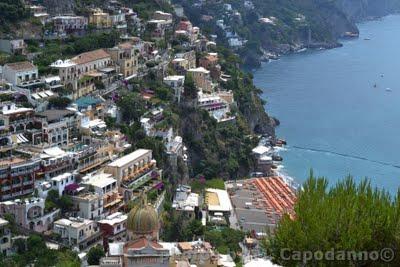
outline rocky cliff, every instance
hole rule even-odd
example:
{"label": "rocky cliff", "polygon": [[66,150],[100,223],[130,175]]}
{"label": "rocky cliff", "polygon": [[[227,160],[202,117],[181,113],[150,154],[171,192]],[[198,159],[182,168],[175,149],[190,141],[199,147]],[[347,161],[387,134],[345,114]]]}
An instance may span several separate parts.
{"label": "rocky cliff", "polygon": [[61,0],[63,1],[57,0],[43,0],[43,4],[47,9],[49,13],[53,15],[68,14],[73,12],[76,6],[76,1],[74,0]]}
{"label": "rocky cliff", "polygon": [[336,0],[336,6],[346,14],[348,18],[352,21],[359,21],[371,18],[381,17],[389,14],[396,13],[400,11],[400,0]]}
{"label": "rocky cliff", "polygon": [[[256,66],[260,63],[259,59],[268,54],[285,54],[304,47],[316,47],[331,48],[340,45],[337,40],[351,33],[358,34],[356,23],[362,20],[383,16],[400,10],[400,0],[300,0],[296,1],[288,0],[258,0],[238,1],[234,0],[220,1],[208,1],[196,5],[194,0],[175,0],[183,5],[189,18],[197,24],[217,34],[220,39],[228,44],[228,40],[233,33],[247,41],[246,45],[236,51],[242,58],[245,64],[249,66]],[[222,19],[225,28],[218,25]],[[203,20],[204,16],[211,19]]]}

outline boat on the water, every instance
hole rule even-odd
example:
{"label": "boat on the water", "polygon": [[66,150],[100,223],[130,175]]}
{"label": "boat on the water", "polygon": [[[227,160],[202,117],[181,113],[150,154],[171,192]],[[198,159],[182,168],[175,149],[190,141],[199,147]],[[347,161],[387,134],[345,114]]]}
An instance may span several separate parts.
{"label": "boat on the water", "polygon": [[384,89],[388,92],[392,92],[392,90],[393,89],[389,88]]}
{"label": "boat on the water", "polygon": [[364,40],[368,41],[372,39],[369,38],[364,38]]}
{"label": "boat on the water", "polygon": [[272,160],[275,161],[283,161],[283,158],[281,156],[277,155],[272,155]]}
{"label": "boat on the water", "polygon": [[307,48],[303,48],[301,49],[300,49],[295,52],[300,53],[307,51]]}
{"label": "boat on the water", "polygon": [[286,140],[282,139],[277,139],[276,144],[278,146],[282,146],[287,144]]}

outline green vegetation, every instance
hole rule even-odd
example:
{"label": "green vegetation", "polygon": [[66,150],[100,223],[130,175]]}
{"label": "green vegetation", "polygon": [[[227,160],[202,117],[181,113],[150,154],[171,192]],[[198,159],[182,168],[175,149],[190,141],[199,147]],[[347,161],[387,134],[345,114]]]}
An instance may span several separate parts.
{"label": "green vegetation", "polygon": [[[244,64],[251,67],[260,65],[261,49],[278,53],[286,53],[290,51],[290,46],[295,46],[301,44],[308,45],[310,32],[311,43],[325,43],[331,45],[336,44],[336,39],[347,31],[357,31],[355,24],[349,18],[345,11],[347,6],[368,6],[368,4],[360,3],[342,3],[351,1],[335,0],[330,1],[318,0],[304,0],[300,1],[284,0],[252,0],[254,8],[245,8],[244,1],[230,0],[217,2],[213,1],[207,1],[201,6],[194,5],[194,0],[185,1],[179,0],[177,2],[185,7],[185,13],[194,24],[199,26],[207,32],[213,33],[218,35],[219,41],[228,46],[228,42],[225,37],[225,32],[216,25],[216,20],[223,19],[225,24],[242,38],[248,40],[244,47],[236,51],[241,55]],[[228,16],[223,4],[231,4],[234,11],[238,11],[240,15],[233,15],[233,12]],[[214,18],[209,21],[201,21],[201,15],[209,15]],[[264,23],[259,21],[260,18],[272,18],[272,23]]]}
{"label": "green vegetation", "polygon": [[71,105],[71,99],[70,99],[66,97],[53,97],[49,99],[49,108],[60,109],[65,109],[70,103]]}
{"label": "green vegetation", "polygon": [[209,241],[216,249],[219,253],[223,254],[232,253],[237,253],[242,251],[238,243],[243,241],[245,234],[241,231],[232,229],[228,227],[223,227],[219,229],[208,229],[205,233],[205,240]]}
{"label": "green vegetation", "polygon": [[117,104],[121,111],[123,121],[128,123],[135,122],[139,122],[140,118],[144,113],[145,111],[145,107],[144,102],[140,94],[135,92],[133,92],[122,96],[117,103]]}
{"label": "green vegetation", "polygon": [[132,8],[142,19],[147,20],[151,19],[152,14],[156,11],[161,10],[165,12],[171,12],[173,11],[171,5],[167,3],[169,2],[164,1],[150,0],[138,0],[134,1],[125,0],[121,1],[123,2],[128,6]]}
{"label": "green vegetation", "polygon": [[28,17],[29,15],[29,10],[25,9],[24,2],[20,0],[14,1],[16,0],[2,0],[0,3],[0,26],[1,24],[3,29],[0,29],[0,31],[2,31],[6,30],[6,26],[8,28],[10,23],[14,23],[22,20]]}
{"label": "green vegetation", "polygon": [[25,241],[20,238],[17,245],[18,249],[18,253],[10,257],[0,257],[0,266],[7,266],[11,267],[28,266],[30,265],[48,267],[52,266],[61,267],[80,267],[80,261],[76,253],[70,250],[66,249],[57,249],[59,250],[48,249],[43,238],[38,235],[31,235],[27,240],[25,245]]}
{"label": "green vegetation", "polygon": [[201,192],[205,189],[208,188],[212,188],[224,190],[225,188],[224,180],[219,178],[209,179],[204,181],[204,177],[200,176],[196,179],[193,179],[190,184],[191,186],[192,191],[197,192]]}
{"label": "green vegetation", "polygon": [[89,33],[83,37],[77,38],[72,36],[64,40],[45,40],[42,44],[37,41],[32,40],[28,42],[28,50],[40,53],[34,60],[34,62],[38,67],[40,74],[48,74],[53,72],[49,65],[59,59],[69,58],[81,53],[97,49],[113,47],[119,40],[119,35],[117,31],[112,31],[109,33]]}
{"label": "green vegetation", "polygon": [[189,73],[187,76],[186,74],[184,85],[184,95],[186,99],[191,100],[196,99],[197,97],[197,88],[193,80],[193,78]]}
{"label": "green vegetation", "polygon": [[61,212],[64,213],[68,211],[72,208],[73,204],[71,197],[69,195],[65,195],[59,196],[58,192],[57,191],[52,189],[48,193],[45,203],[45,210],[50,211],[57,208],[61,209]]}
{"label": "green vegetation", "polygon": [[163,232],[162,234],[163,240],[171,242],[178,241],[193,240],[204,236],[206,228],[202,225],[200,220],[196,219],[192,219],[188,220],[186,216],[171,211],[164,214],[163,219]]}
{"label": "green vegetation", "polygon": [[[267,250],[272,255],[276,262],[285,266],[298,266],[303,263],[299,260],[284,260],[281,256],[281,249],[287,249],[287,255],[294,251],[321,251],[326,252],[333,249],[337,251],[379,251],[384,248],[388,248],[394,250],[395,260],[389,264],[393,266],[399,266],[399,244],[400,206],[399,195],[393,200],[387,192],[373,188],[366,179],[357,185],[352,178],[348,177],[330,188],[326,178],[314,178],[312,174],[304,185],[303,190],[299,192],[298,201],[295,206],[296,217],[292,220],[287,216],[282,219],[274,236],[264,243]],[[381,262],[359,261],[350,259],[342,261],[318,261],[310,260],[306,265],[315,266],[381,266],[387,266]]]}
{"label": "green vegetation", "polygon": [[89,265],[99,265],[99,262],[101,258],[105,256],[105,253],[102,246],[98,245],[91,248],[90,249],[87,255],[87,261]]}

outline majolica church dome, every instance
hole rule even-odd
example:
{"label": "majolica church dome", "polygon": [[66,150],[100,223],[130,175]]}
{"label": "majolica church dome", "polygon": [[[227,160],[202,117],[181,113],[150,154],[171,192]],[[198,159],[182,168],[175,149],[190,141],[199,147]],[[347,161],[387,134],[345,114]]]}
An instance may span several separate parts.
{"label": "majolica church dome", "polygon": [[158,239],[158,233],[159,227],[158,216],[156,210],[149,203],[148,205],[144,199],[137,207],[135,207],[129,212],[127,220],[127,228],[130,233],[130,235],[133,240],[142,237],[153,239]]}

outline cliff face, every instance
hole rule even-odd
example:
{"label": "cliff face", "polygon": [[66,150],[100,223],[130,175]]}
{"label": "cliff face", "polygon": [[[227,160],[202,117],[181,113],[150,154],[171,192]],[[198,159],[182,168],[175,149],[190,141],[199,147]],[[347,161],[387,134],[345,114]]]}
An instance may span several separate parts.
{"label": "cliff face", "polygon": [[360,21],[368,18],[381,17],[390,14],[395,13],[400,11],[400,0],[336,0],[337,7],[341,10],[347,15],[350,20],[355,21]]}
{"label": "cliff face", "polygon": [[57,0],[43,0],[43,4],[47,9],[49,13],[50,14],[55,15],[72,13],[74,9],[76,6],[76,1],[74,0],[61,0],[63,1]]}
{"label": "cliff face", "polygon": [[[227,40],[233,33],[248,41],[244,47],[236,51],[242,58],[246,66],[255,67],[259,65],[264,51],[267,55],[271,53],[284,54],[305,47],[319,47],[330,48],[340,45],[337,40],[349,32],[358,33],[356,23],[362,20],[391,14],[400,10],[400,0],[274,0],[260,0],[238,1],[234,0],[218,1],[206,1],[201,5],[194,5],[195,0],[174,0],[184,6],[186,15],[196,24],[208,29],[212,32],[217,34],[220,39],[228,44]],[[201,19],[204,14],[214,19],[205,21]],[[218,25],[223,20],[225,29]],[[229,4],[228,9],[225,4]]]}
{"label": "cliff face", "polygon": [[260,97],[253,92],[251,94],[252,104],[247,107],[242,109],[242,113],[246,120],[248,124],[251,131],[256,134],[265,134],[271,136],[275,139],[275,128],[279,122],[274,118],[270,117],[265,111],[265,109],[261,101]]}

